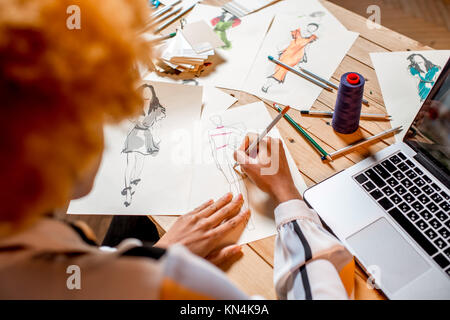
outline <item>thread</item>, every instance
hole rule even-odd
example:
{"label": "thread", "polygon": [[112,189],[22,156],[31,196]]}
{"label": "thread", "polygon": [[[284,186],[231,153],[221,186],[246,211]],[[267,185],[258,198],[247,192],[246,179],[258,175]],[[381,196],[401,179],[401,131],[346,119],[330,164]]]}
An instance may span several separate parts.
{"label": "thread", "polygon": [[349,134],[353,133],[358,129],[360,120],[364,90],[365,80],[363,76],[354,72],[349,72],[342,75],[338,92],[338,95],[333,115],[332,123],[333,129],[337,132],[344,134]]}

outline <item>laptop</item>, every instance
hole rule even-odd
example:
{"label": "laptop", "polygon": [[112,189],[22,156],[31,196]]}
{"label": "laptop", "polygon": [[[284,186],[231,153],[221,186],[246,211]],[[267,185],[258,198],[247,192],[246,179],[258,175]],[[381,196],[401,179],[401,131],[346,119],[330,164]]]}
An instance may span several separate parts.
{"label": "laptop", "polygon": [[361,267],[370,275],[371,285],[382,290],[389,299],[450,299],[450,136],[450,95],[449,60],[409,128],[403,141],[390,146],[372,156],[305,191],[304,198],[308,205],[314,209],[329,228],[346,246],[356,258]]}

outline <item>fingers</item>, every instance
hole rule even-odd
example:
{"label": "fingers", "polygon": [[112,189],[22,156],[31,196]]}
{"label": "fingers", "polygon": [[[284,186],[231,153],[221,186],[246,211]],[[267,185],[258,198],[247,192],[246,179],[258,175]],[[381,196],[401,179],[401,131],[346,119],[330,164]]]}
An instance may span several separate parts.
{"label": "fingers", "polygon": [[215,251],[209,255],[206,259],[223,270],[225,271],[238,259],[242,256],[242,247],[238,245],[231,245]]}
{"label": "fingers", "polygon": [[190,212],[187,214],[194,214],[198,213],[214,203],[215,202],[211,199],[201,205]]}
{"label": "fingers", "polygon": [[232,193],[227,193],[221,198],[215,202],[211,202],[211,203],[199,212],[199,216],[204,217],[208,217],[228,204],[232,201],[233,197]]}
{"label": "fingers", "polygon": [[224,220],[229,219],[235,216],[239,213],[244,202],[244,200],[242,194],[241,194],[236,197],[229,203],[211,215],[208,219],[207,223],[213,227],[213,228],[220,225]]}
{"label": "fingers", "polygon": [[250,210],[243,210],[237,215],[232,218],[214,229],[213,234],[215,236],[222,237],[232,231],[238,228],[239,227],[244,227],[247,223],[250,217]]}

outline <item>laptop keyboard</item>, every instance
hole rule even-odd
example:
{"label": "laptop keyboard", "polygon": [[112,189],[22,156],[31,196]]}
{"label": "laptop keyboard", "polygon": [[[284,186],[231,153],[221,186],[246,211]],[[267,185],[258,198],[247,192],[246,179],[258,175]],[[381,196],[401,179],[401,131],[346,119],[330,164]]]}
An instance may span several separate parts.
{"label": "laptop keyboard", "polygon": [[401,152],[399,152],[355,176],[356,182],[409,234],[426,253],[430,255],[437,264],[450,276],[450,199],[448,194],[443,190],[426,174]]}

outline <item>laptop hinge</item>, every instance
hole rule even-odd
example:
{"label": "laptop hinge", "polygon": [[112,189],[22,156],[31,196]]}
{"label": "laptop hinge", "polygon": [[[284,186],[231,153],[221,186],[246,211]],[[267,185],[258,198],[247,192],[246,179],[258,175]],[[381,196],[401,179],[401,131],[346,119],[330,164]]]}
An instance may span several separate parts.
{"label": "laptop hinge", "polygon": [[442,183],[448,188],[450,188],[450,181],[447,175],[435,164],[431,161],[425,156],[419,152],[414,156],[415,161],[416,160],[422,165],[432,174]]}

